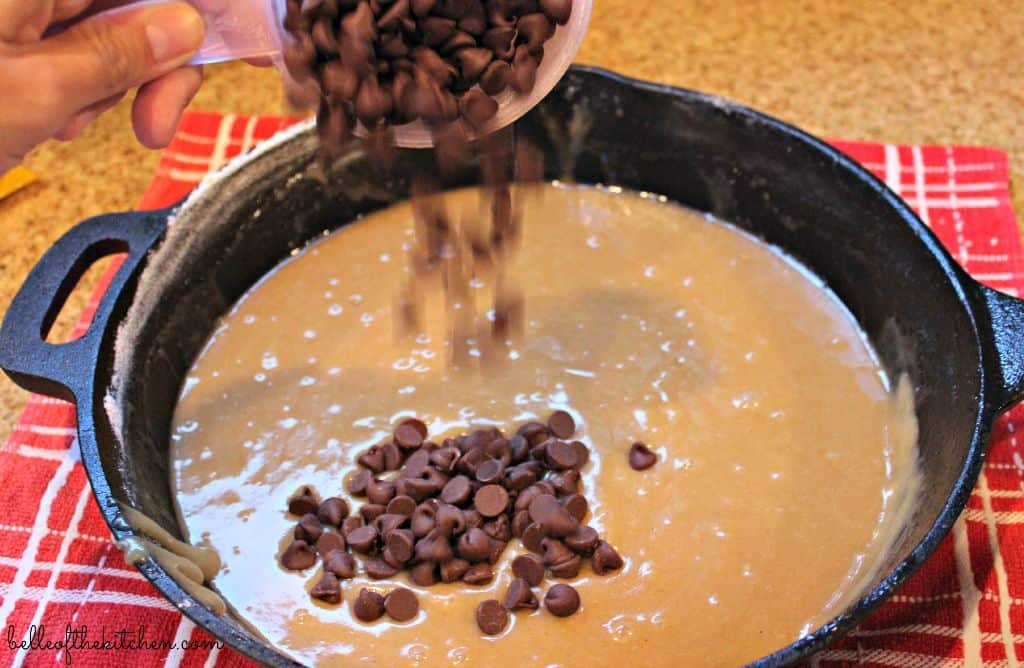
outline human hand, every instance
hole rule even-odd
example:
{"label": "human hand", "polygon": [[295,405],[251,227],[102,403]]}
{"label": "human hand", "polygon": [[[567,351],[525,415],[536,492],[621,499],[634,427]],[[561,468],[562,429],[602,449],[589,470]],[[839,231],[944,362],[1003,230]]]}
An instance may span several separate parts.
{"label": "human hand", "polygon": [[82,131],[93,119],[114,105],[132,88],[139,87],[132,109],[133,127],[140,142],[150,148],[163,147],[171,140],[183,110],[199,88],[203,76],[200,68],[184,66],[203,41],[203,20],[193,7],[180,1],[127,7],[97,15],[96,11],[120,4],[124,0],[0,0],[0,174],[21,161],[32,148],[50,138],[69,140]]}

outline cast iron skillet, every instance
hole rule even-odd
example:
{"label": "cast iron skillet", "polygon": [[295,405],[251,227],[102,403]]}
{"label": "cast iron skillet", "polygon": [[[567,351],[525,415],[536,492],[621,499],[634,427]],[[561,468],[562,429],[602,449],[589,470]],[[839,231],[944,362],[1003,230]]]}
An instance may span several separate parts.
{"label": "cast iron skillet", "polygon": [[[575,66],[555,91],[515,128],[544,149],[549,178],[609,184],[658,193],[733,222],[798,258],[827,282],[860,323],[892,377],[906,372],[915,386],[923,487],[916,511],[889,554],[881,573],[861,599],[826,625],[760,661],[761,667],[785,664],[808,655],[850,629],[894,591],[936,547],[962,510],[981,466],[993,420],[1023,394],[1024,348],[1016,345],[1024,331],[1024,303],[981,286],[966,275],[926,227],[897,196],[842,153],[782,122],[711,96],[631,80],[603,71]],[[173,410],[183,377],[218,317],[266,272],[317,235],[407,196],[403,166],[429,158],[425,152],[404,152],[391,168],[377,169],[355,148],[325,175],[314,167],[315,134],[308,127],[241,160],[190,198],[179,210],[106,215],[83,222],[65,235],[43,256],[12,303],[0,330],[0,366],[23,388],[76,402],[82,457],[100,507],[117,540],[133,535],[113,501],[128,501],[180,536],[169,485],[168,433]],[[94,258],[114,252],[128,253],[85,336],[73,342],[53,346],[43,340],[69,290]],[[146,560],[139,569],[191,619],[246,655],[275,666],[295,665],[229,617],[217,617],[195,602],[155,563]],[[453,179],[451,186],[474,182],[475,172]],[[104,401],[117,407],[112,419]]]}

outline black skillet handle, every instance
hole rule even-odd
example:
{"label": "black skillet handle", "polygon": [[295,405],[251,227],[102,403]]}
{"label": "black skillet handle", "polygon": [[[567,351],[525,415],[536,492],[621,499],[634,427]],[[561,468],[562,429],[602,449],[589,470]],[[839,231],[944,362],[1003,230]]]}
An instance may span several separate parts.
{"label": "black skillet handle", "polygon": [[[88,386],[94,372],[99,344],[118,296],[152,245],[166,228],[169,210],[147,212],[132,212],[104,215],[83,221],[63,235],[39,260],[11,303],[0,328],[0,366],[14,382],[27,390],[71,401],[82,395],[80,390]],[[60,344],[47,343],[45,339],[66,299],[87,269],[98,259],[116,253],[128,254],[98,305],[93,321],[84,335],[75,340]]]}
{"label": "black skillet handle", "polygon": [[1024,300],[1010,296],[979,284],[979,296],[989,316],[997,363],[986,368],[986,374],[994,374],[993,384],[996,388],[995,395],[989,399],[994,409],[1001,410],[1024,398]]}

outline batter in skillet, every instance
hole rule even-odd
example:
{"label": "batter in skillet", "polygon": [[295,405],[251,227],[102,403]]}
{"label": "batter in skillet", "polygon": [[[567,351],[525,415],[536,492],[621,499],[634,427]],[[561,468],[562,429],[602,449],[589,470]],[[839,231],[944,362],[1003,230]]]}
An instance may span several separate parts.
{"label": "batter in skillet", "polygon": [[[458,368],[451,368],[443,300],[427,291],[426,332],[407,340],[395,336],[395,300],[406,280],[405,258],[413,240],[411,208],[401,204],[343,229],[283,264],[244,297],[219,325],[188,376],[173,423],[175,493],[189,537],[217,549],[224,564],[214,583],[237,615],[282,651],[313,665],[625,665],[738,664],[780,648],[838,612],[873,574],[874,560],[897,528],[913,487],[916,431],[909,391],[891,387],[848,313],[819,283],[774,250],[728,226],[654,197],[601,189],[542,186],[524,201],[524,234],[511,275],[526,299],[525,328],[507,347],[487,348],[478,340]],[[308,597],[320,566],[304,573],[284,571],[277,558],[296,519],[286,514],[285,499],[307,483],[323,496],[344,495],[343,483],[359,452],[387,437],[398,420],[412,415],[427,421],[433,440],[491,423],[509,431],[530,418],[544,419],[557,407],[571,412],[592,455],[583,475],[593,526],[623,554],[625,568],[601,579],[585,567],[574,581],[584,605],[572,618],[520,610],[502,636],[485,638],[474,622],[474,609],[486,598],[502,599],[511,577],[507,564],[523,549],[514,538],[488,587],[453,584],[417,589],[401,574],[391,581],[346,580],[342,605],[325,605]],[[351,603],[362,586],[414,588],[422,611],[412,622],[361,624],[351,614]],[[634,439],[649,443],[659,455],[658,465],[641,473],[628,467],[627,452]],[[454,210],[475,211],[478,192],[464,191],[447,196]],[[494,278],[481,276],[474,289],[491,291]]]}

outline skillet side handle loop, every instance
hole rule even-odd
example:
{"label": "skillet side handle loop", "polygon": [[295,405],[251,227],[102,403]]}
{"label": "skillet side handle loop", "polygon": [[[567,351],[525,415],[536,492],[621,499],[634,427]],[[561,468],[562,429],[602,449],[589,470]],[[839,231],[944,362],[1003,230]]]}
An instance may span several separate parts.
{"label": "skillet side handle loop", "polygon": [[993,391],[989,400],[995,408],[1001,411],[1024,397],[1024,300],[1006,294],[984,286],[979,286],[982,303],[989,316],[992,339],[995,350],[995,364],[989,364],[986,373],[993,375]]}
{"label": "skillet side handle loop", "polygon": [[[81,222],[66,233],[45,253],[32,270],[11,303],[0,327],[0,366],[14,382],[26,390],[74,402],[91,380],[99,344],[118,296],[153,243],[167,227],[168,210],[149,212],[130,212],[100,216]],[[88,330],[75,340],[59,344],[46,343],[45,339],[63,304],[84,273],[97,259],[116,253],[128,254],[100,301]]]}

